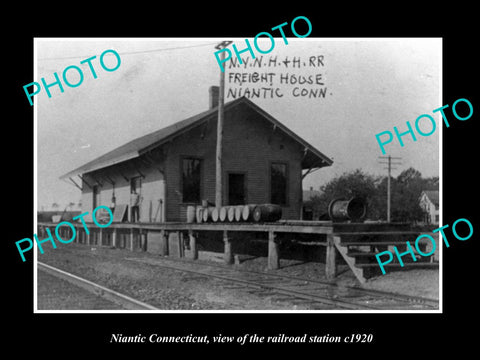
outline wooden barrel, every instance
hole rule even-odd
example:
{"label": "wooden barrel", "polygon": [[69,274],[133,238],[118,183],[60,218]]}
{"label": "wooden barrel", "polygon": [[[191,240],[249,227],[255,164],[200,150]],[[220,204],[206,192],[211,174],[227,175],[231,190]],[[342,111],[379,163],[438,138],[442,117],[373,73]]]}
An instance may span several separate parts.
{"label": "wooden barrel", "polygon": [[273,204],[262,204],[256,206],[253,212],[253,220],[256,222],[274,222],[280,220],[282,216],[282,210],[280,206]]}
{"label": "wooden barrel", "polygon": [[212,221],[211,215],[213,211],[216,208],[212,207],[207,207],[202,209],[204,210],[202,211],[203,215],[203,222],[208,222]]}
{"label": "wooden barrel", "polygon": [[238,221],[242,221],[242,214],[244,207],[244,205],[238,205],[234,207],[234,220],[238,222]]}
{"label": "wooden barrel", "polygon": [[196,222],[198,223],[202,223],[203,219],[203,207],[199,206],[197,206],[196,211]]}
{"label": "wooden barrel", "polygon": [[213,222],[218,222],[219,220],[219,218],[220,208],[214,207],[211,214],[211,218]]}
{"label": "wooden barrel", "polygon": [[195,222],[196,215],[195,206],[187,206],[186,213],[186,219],[187,223],[191,223]]}
{"label": "wooden barrel", "polygon": [[230,206],[228,210],[227,217],[228,221],[231,222],[235,221],[236,219],[236,206]]}
{"label": "wooden barrel", "polygon": [[230,207],[226,206],[222,206],[219,211],[219,221],[223,222],[227,220],[227,215]]}
{"label": "wooden barrel", "polygon": [[245,221],[253,221],[253,212],[255,208],[256,205],[254,204],[248,204],[243,206],[242,215],[242,220]]}

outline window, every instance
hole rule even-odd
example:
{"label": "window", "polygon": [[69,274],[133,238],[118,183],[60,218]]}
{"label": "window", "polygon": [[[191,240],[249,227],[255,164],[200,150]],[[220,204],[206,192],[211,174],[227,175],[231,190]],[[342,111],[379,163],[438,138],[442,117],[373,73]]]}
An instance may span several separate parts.
{"label": "window", "polygon": [[283,163],[272,163],[270,173],[270,187],[271,203],[281,205],[287,205],[287,196],[288,192],[287,185],[287,164]]}
{"label": "window", "polygon": [[201,168],[202,160],[195,158],[183,158],[182,161],[182,201],[185,203],[200,203],[201,199]]}

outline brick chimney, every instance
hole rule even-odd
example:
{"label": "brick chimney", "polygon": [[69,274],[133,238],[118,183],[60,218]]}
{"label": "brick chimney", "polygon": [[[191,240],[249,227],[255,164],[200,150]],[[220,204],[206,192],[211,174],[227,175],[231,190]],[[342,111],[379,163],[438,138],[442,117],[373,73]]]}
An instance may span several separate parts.
{"label": "brick chimney", "polygon": [[219,86],[210,86],[209,89],[209,109],[211,109],[218,106],[219,98]]}

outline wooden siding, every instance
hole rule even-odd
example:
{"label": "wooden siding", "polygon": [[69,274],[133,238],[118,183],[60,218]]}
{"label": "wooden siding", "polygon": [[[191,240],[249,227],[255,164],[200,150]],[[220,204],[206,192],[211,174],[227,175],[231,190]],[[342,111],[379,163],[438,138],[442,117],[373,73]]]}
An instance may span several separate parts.
{"label": "wooden siding", "polygon": [[[138,171],[143,175],[141,189],[141,194],[142,200],[139,211],[140,217],[140,222],[149,222],[150,218],[150,213],[155,216],[161,195],[161,181],[164,177],[161,171],[162,167],[162,163],[147,165],[139,159],[134,159],[126,162],[120,165],[116,165],[83,175],[85,179],[90,185],[100,185],[100,205],[110,206],[114,187],[107,179],[115,182],[115,196],[117,205],[126,204],[130,207],[130,179],[140,175]],[[88,221],[91,221],[91,214],[93,210],[93,190],[83,181],[82,202],[82,212],[89,212],[89,215],[84,218]]]}
{"label": "wooden siding", "polygon": [[[246,196],[249,203],[270,203],[270,163],[275,162],[280,162],[288,164],[288,183],[287,206],[282,207],[284,219],[299,219],[301,211],[301,193],[302,189],[301,170],[301,165],[302,150],[297,143],[273,128],[273,125],[247,106],[243,105],[225,113],[223,153],[223,203],[227,205],[228,199],[228,173],[233,172],[245,173],[247,191]],[[214,202],[215,198],[215,160],[216,138],[216,117],[208,123],[206,132],[202,126],[181,135],[168,145],[167,158],[165,165],[167,184],[167,221],[184,221],[186,217],[186,207],[192,204],[183,204],[181,190],[181,158],[190,156],[203,158],[201,198]]]}
{"label": "wooden siding", "polygon": [[[140,222],[149,222],[150,205],[154,214],[158,206],[160,180],[164,179],[166,183],[166,221],[186,221],[186,206],[199,204],[182,203],[182,158],[193,157],[202,159],[202,177],[201,198],[214,203],[215,197],[215,164],[217,116],[215,115],[206,123],[181,134],[169,142],[153,149],[148,155],[121,163],[90,173],[84,174],[86,181],[91,185],[97,184],[96,179],[101,182],[100,205],[110,206],[113,188],[107,177],[115,182],[116,204],[130,204],[130,182],[126,180],[139,175],[138,170],[146,177],[142,179],[142,195],[143,199],[140,210]],[[302,182],[302,172],[301,165],[303,150],[300,144],[277,129],[261,115],[245,104],[241,104],[225,113],[223,152],[223,203],[228,204],[228,173],[244,173],[246,182],[246,196],[248,203],[270,203],[270,167],[273,161],[287,164],[288,183],[287,204],[282,207],[284,219],[300,219],[301,214]],[[92,212],[92,189],[84,183],[82,194],[82,211]]]}

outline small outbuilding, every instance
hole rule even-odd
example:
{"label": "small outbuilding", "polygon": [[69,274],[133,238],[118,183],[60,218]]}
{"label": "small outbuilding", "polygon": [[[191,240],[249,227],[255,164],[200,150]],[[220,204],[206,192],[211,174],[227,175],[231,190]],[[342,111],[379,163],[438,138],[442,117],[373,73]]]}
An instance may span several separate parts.
{"label": "small outbuilding", "polygon": [[[61,179],[69,179],[82,190],[82,211],[91,213],[93,209],[100,205],[112,207],[116,221],[147,222],[185,221],[188,205],[199,205],[204,201],[215,202],[216,146],[218,107],[218,87],[210,87],[210,106],[208,110],[149,134],[133,140],[63,175]],[[300,219],[302,211],[302,178],[313,170],[331,165],[333,161],[293,132],[272,116],[248,99],[243,97],[224,104],[224,111],[222,169],[223,205],[235,205],[255,203],[271,203],[281,205],[283,219]],[[77,175],[81,181],[78,185]]]}
{"label": "small outbuilding", "polygon": [[427,224],[439,224],[439,190],[424,190],[421,194],[419,202],[420,202],[420,206],[424,212],[424,222]]}

